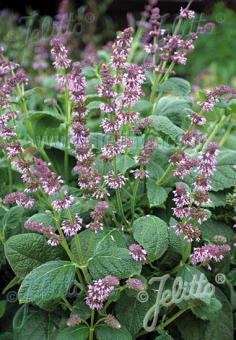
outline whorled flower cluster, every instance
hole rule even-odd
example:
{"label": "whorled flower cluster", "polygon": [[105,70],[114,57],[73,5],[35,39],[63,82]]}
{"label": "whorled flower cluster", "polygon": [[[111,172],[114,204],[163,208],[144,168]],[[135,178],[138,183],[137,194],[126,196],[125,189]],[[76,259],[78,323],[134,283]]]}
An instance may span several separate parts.
{"label": "whorled flower cluster", "polygon": [[89,309],[94,309],[98,310],[102,309],[104,303],[107,299],[109,295],[115,287],[119,285],[119,281],[116,277],[109,275],[101,279],[93,281],[93,284],[88,285],[88,290],[86,300],[86,304],[91,308]]}
{"label": "whorled flower cluster", "polygon": [[211,270],[211,266],[210,263],[211,261],[215,262],[219,262],[224,258],[224,254],[229,252],[231,249],[229,245],[227,244],[220,245],[214,244],[209,243],[201,247],[195,248],[193,253],[191,256],[191,260],[192,264],[196,264],[200,263],[204,266],[209,270]]}

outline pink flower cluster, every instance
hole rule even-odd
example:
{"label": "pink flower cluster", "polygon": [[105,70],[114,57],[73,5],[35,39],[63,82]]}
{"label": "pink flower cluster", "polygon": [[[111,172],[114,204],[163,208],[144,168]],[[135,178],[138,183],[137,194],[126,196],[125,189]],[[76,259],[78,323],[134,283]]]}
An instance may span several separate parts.
{"label": "pink flower cluster", "polygon": [[93,284],[88,285],[88,290],[86,300],[86,304],[91,308],[89,309],[94,309],[98,310],[102,309],[104,301],[108,298],[109,295],[115,287],[119,285],[119,281],[116,277],[109,275],[101,279],[93,281]]}
{"label": "pink flower cluster", "polygon": [[191,260],[192,264],[196,264],[200,263],[204,266],[209,270],[211,270],[211,267],[209,263],[210,261],[219,262],[224,258],[224,254],[229,252],[231,249],[229,245],[228,244],[220,245],[212,244],[210,243],[198,248],[194,248],[194,252],[191,256]]}
{"label": "pink flower cluster", "polygon": [[98,231],[103,229],[103,223],[102,221],[105,214],[109,206],[107,202],[106,201],[102,201],[98,202],[95,208],[90,214],[90,217],[94,220],[85,227],[91,230],[92,232],[97,233]]}
{"label": "pink flower cluster", "polygon": [[129,248],[129,253],[135,261],[144,262],[146,261],[147,257],[147,253],[143,247],[141,245],[137,244],[130,244],[128,248]]}

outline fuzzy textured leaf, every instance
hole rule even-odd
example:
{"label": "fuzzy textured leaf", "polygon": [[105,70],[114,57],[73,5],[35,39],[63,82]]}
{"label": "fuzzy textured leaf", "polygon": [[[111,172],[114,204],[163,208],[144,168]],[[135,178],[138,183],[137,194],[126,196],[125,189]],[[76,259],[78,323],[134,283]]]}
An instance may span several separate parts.
{"label": "fuzzy textured leaf", "polygon": [[8,261],[11,267],[17,276],[23,279],[30,271],[44,263],[50,260],[55,260],[59,259],[63,257],[63,252],[60,247],[54,248],[48,245],[46,240],[44,236],[38,234],[32,233],[25,234],[21,234],[13,236],[5,243],[5,254]]}
{"label": "fuzzy textured leaf", "polygon": [[180,128],[174,124],[172,122],[170,119],[163,115],[153,115],[148,117],[153,121],[153,124],[152,125],[156,131],[160,132],[169,137],[174,142],[176,142],[181,135],[182,135],[184,131]]}
{"label": "fuzzy textured leaf", "polygon": [[132,337],[130,333],[123,327],[119,329],[115,329],[108,326],[103,325],[96,327],[96,332],[97,340],[132,340]]}
{"label": "fuzzy textured leaf", "polygon": [[91,260],[89,264],[88,268],[91,274],[94,279],[98,279],[103,277],[107,275],[113,275],[119,278],[126,278],[131,276],[135,274],[139,274],[141,271],[141,264],[133,260],[130,255],[128,249],[116,247],[112,247],[112,248],[102,251],[96,254]]}
{"label": "fuzzy textured leaf", "polygon": [[30,302],[41,303],[60,298],[64,297],[71,286],[74,280],[75,274],[75,266],[73,263],[66,261],[50,261],[34,269],[25,277],[20,287],[18,295],[20,303],[26,303]]}
{"label": "fuzzy textured leaf", "polygon": [[164,254],[167,249],[168,245],[168,230],[167,225],[164,221],[157,217],[150,215],[146,215],[148,216],[141,217],[135,220],[133,227],[134,237],[137,242],[142,245],[147,252],[149,260],[153,261],[159,258]]}

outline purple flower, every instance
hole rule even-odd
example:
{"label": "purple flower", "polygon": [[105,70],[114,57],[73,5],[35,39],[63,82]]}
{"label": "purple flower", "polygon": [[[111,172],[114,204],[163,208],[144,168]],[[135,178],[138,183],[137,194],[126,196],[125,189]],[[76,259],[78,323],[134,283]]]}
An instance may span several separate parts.
{"label": "purple flower", "polygon": [[199,174],[205,177],[210,177],[214,172],[216,168],[216,157],[218,153],[218,147],[217,143],[213,142],[210,142],[202,153],[199,160],[198,167]]}
{"label": "purple flower", "polygon": [[156,146],[156,142],[151,140],[150,140],[146,142],[143,148],[139,154],[136,158],[137,163],[143,165],[147,165],[149,161],[151,155],[154,150],[155,150]]}
{"label": "purple flower", "polygon": [[144,180],[144,179],[149,177],[148,171],[143,169],[136,169],[134,170],[130,170],[130,173],[135,175],[134,176],[135,179]]}
{"label": "purple flower", "polygon": [[[100,71],[102,82],[102,84],[98,85],[97,88],[99,96],[109,98],[109,99],[114,97],[115,96],[115,92],[113,90],[114,82],[114,78],[110,75],[110,71],[109,67],[105,64],[104,63],[101,67],[101,71]],[[104,111],[106,112],[106,110],[103,110]],[[102,110],[102,108],[100,109]],[[108,111],[107,113],[109,113]]]}
{"label": "purple flower", "polygon": [[105,214],[109,206],[107,202],[105,201],[101,201],[99,202],[98,202],[95,208],[90,214],[90,215],[93,220],[94,221],[90,223],[85,227],[88,228],[92,231],[92,232],[97,233],[98,231],[103,229],[103,225],[102,221]]}
{"label": "purple flower", "polygon": [[59,177],[54,173],[50,170],[48,164],[40,159],[36,158],[34,158],[34,166],[30,171],[31,174],[33,178],[37,179],[44,190],[48,195],[50,195],[54,193],[59,191],[63,182],[60,177]]}
{"label": "purple flower", "polygon": [[175,51],[172,57],[171,58],[174,63],[182,65],[185,65],[187,61],[186,54],[185,52],[181,51]]}
{"label": "purple flower", "polygon": [[41,222],[34,221],[30,220],[29,220],[25,222],[24,227],[25,229],[39,233],[44,235],[48,237],[54,235],[54,231],[53,227],[46,225]]}
{"label": "purple flower", "polygon": [[8,158],[11,159],[15,157],[20,155],[23,151],[23,150],[19,142],[17,140],[16,142],[8,143],[6,146],[6,150]]}
{"label": "purple flower", "polygon": [[175,231],[177,235],[183,234],[184,239],[191,241],[191,242],[195,240],[199,242],[200,240],[201,231],[200,230],[196,225],[195,228],[192,224],[188,223],[185,223],[181,224],[176,224],[175,227]]}
{"label": "purple flower", "polygon": [[107,276],[102,279],[97,280],[93,281],[93,284],[88,285],[88,290],[86,300],[86,304],[91,308],[89,309],[94,309],[98,310],[102,309],[104,301],[107,299],[111,291],[119,284],[119,280],[116,278],[111,276]]}
{"label": "purple flower", "polygon": [[143,291],[144,289],[144,285],[142,281],[138,279],[134,278],[133,278],[126,280],[126,286],[130,289],[132,289],[136,291]]}
{"label": "purple flower", "polygon": [[194,18],[195,16],[195,12],[186,8],[182,8],[181,6],[180,13],[180,18],[184,20],[184,19],[188,19],[190,20]]}
{"label": "purple flower", "polygon": [[173,175],[182,179],[191,172],[191,170],[195,167],[197,163],[197,159],[193,159],[188,156],[188,154],[183,151],[179,151],[171,157],[169,161],[171,163],[169,164],[175,165],[175,168],[173,172]]}
{"label": "purple flower", "polygon": [[138,244],[130,244],[129,247],[129,253],[135,261],[145,262],[147,258],[147,252]]}
{"label": "purple flower", "polygon": [[53,60],[54,60],[53,64],[55,67],[56,68],[61,69],[65,69],[69,67],[71,62],[71,61],[68,57],[68,51],[64,45],[63,38],[58,36],[54,38],[53,38],[50,43],[52,48],[51,49],[51,55]]}
{"label": "purple flower", "polygon": [[77,314],[71,314],[69,318],[66,323],[68,327],[72,327],[80,324],[81,323],[81,319],[79,315]]}
{"label": "purple flower", "polygon": [[9,194],[4,197],[3,202],[5,204],[15,203],[19,206],[21,206],[25,208],[31,208],[34,206],[35,202],[35,201],[33,198],[29,197],[28,198],[24,192],[14,192],[10,194]]}
{"label": "purple flower", "polygon": [[112,54],[111,59],[113,67],[118,69],[126,67],[125,66],[125,65],[129,50],[132,40],[133,28],[129,28],[125,29],[118,37],[115,43],[113,44],[112,49]]}
{"label": "purple flower", "polygon": [[74,201],[74,197],[71,195],[69,195],[66,191],[64,194],[64,198],[61,200],[54,200],[52,201],[52,205],[55,210],[59,212],[64,209],[66,209],[70,207]]}
{"label": "purple flower", "polygon": [[53,234],[47,242],[49,245],[55,247],[53,246],[58,246],[61,242],[62,239],[61,238],[59,235]]}
{"label": "purple flower", "polygon": [[70,237],[78,233],[82,228],[82,219],[76,214],[72,222],[72,224],[69,220],[65,220],[62,222],[62,226],[61,228],[63,231],[65,235],[65,236]]}
{"label": "purple flower", "polygon": [[194,125],[199,125],[201,126],[205,124],[206,122],[206,118],[201,116],[194,112],[193,111],[191,118],[191,123]]}
{"label": "purple flower", "polygon": [[219,262],[224,258],[224,254],[230,251],[231,249],[229,245],[227,244],[221,245],[211,244],[207,244],[203,246],[198,248],[194,248],[194,252],[191,256],[191,260],[192,264],[196,264],[200,263],[204,266],[209,270],[211,270],[211,266],[210,266],[209,262],[213,261],[215,262]]}
{"label": "purple flower", "polygon": [[209,179],[203,176],[197,176],[195,179],[195,181],[193,185],[195,190],[197,191],[204,192],[210,191],[211,187],[211,185],[209,183]]}
{"label": "purple flower", "polygon": [[85,101],[85,91],[86,83],[85,78],[82,74],[81,66],[79,62],[74,62],[72,68],[72,70],[68,77],[68,88],[71,98],[71,100],[76,104]]}
{"label": "purple flower", "polygon": [[189,130],[191,131],[187,131],[182,137],[182,143],[189,147],[193,147],[192,148],[199,144],[203,142],[205,138],[203,136],[199,131],[195,130]]}
{"label": "purple flower", "polygon": [[140,66],[136,65],[129,65],[125,67],[125,72],[123,75],[122,80],[122,84],[125,90],[124,91],[121,97],[121,106],[126,106],[133,105],[139,100],[143,93],[141,86],[145,79],[144,69]]}
{"label": "purple flower", "polygon": [[107,186],[112,189],[116,189],[120,188],[124,186],[127,179],[124,175],[120,174],[115,175],[113,171],[111,171],[106,175],[104,177],[104,181]]}
{"label": "purple flower", "polygon": [[109,314],[108,314],[105,319],[104,322],[106,324],[111,327],[115,329],[119,329],[121,328],[121,324],[119,322],[113,315]]}
{"label": "purple flower", "polygon": [[212,111],[214,107],[214,103],[210,102],[201,102],[200,101],[199,106],[201,109],[202,110],[208,111]]}
{"label": "purple flower", "polygon": [[173,191],[174,196],[173,200],[178,208],[181,207],[188,205],[189,205],[190,201],[189,200],[189,193],[188,193],[184,184],[177,184],[176,186],[176,190]]}

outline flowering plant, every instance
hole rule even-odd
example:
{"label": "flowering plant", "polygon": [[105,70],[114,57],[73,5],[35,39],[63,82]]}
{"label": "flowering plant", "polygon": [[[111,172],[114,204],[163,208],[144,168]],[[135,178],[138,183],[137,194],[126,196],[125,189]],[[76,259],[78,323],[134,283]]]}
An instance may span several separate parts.
{"label": "flowering plant", "polygon": [[[57,86],[52,98],[45,98],[35,103],[32,99],[36,95],[34,89],[27,89],[28,78],[24,70],[6,58],[2,47],[0,61],[0,103],[1,107],[0,132],[3,168],[8,171],[8,180],[1,206],[2,225],[0,231],[6,259],[15,275],[2,292],[9,297],[13,287],[17,287],[20,306],[16,312],[10,337],[44,339],[133,339],[152,336],[158,339],[191,339],[193,331],[197,339],[208,339],[210,334],[216,339],[231,339],[233,335],[232,312],[228,299],[234,300],[235,271],[231,270],[234,263],[233,203],[236,195],[232,191],[236,181],[235,162],[236,152],[223,148],[235,120],[235,90],[227,86],[220,86],[210,90],[192,94],[189,82],[174,76],[175,64],[186,64],[188,53],[194,49],[195,32],[181,32],[181,25],[186,21],[194,19],[194,13],[189,7],[180,10],[179,19],[173,32],[162,29],[160,12],[154,1],[150,1],[136,30],[130,27],[119,33],[112,47],[109,62],[82,68],[81,62],[72,62],[67,48],[65,35],[56,36],[51,41],[51,59],[56,72]],[[168,285],[172,286],[174,278],[181,277],[185,283],[180,289],[189,299],[165,307],[161,312],[153,311],[158,287],[152,284],[152,279],[169,273]],[[206,283],[214,284],[214,295],[197,294],[189,283],[200,278]],[[220,273],[227,282],[223,293],[214,277]],[[157,319],[154,327],[145,327],[144,320]],[[200,33],[207,31],[212,25],[197,28]]]}

